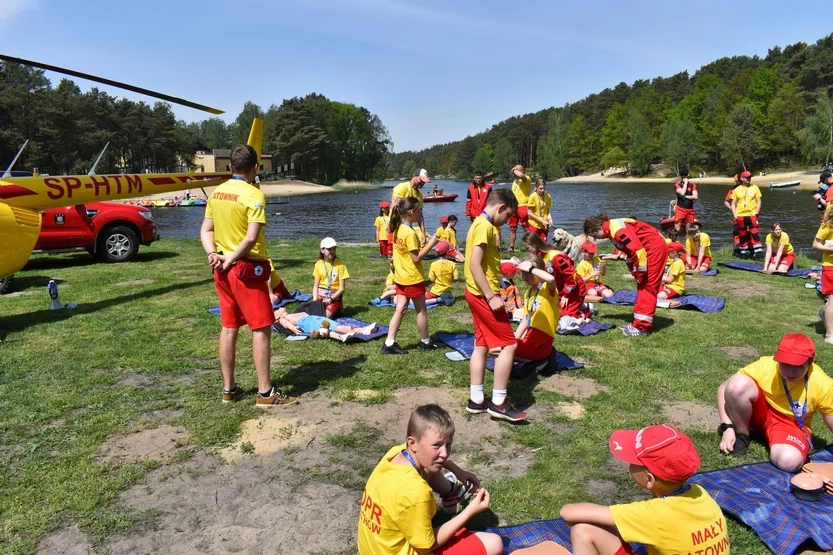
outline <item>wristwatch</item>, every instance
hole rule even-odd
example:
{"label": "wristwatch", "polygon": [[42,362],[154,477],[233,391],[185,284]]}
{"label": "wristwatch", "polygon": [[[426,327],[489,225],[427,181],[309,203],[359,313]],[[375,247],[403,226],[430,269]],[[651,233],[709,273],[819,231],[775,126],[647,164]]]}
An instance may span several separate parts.
{"label": "wristwatch", "polygon": [[729,424],[725,423],[721,423],[718,427],[717,429],[718,435],[722,437],[723,433],[724,434],[727,429],[734,429],[734,425],[730,423]]}

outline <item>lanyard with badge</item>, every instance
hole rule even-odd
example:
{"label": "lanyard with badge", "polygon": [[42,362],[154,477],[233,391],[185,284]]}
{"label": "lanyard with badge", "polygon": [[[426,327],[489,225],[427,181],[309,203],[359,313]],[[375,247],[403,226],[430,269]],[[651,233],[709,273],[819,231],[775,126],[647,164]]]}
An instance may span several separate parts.
{"label": "lanyard with badge", "polygon": [[409,452],[407,449],[402,449],[401,453],[410,463],[419,474],[422,475],[420,471],[419,467],[413,457]]}
{"label": "lanyard with badge", "polygon": [[804,421],[806,417],[808,405],[808,393],[809,371],[805,375],[804,380],[805,400],[801,407],[801,412],[799,413],[796,408],[786,381],[782,376],[781,379],[791,410],[795,417],[798,425],[801,430],[804,431]]}
{"label": "lanyard with badge", "polygon": [[545,286],[545,284],[541,283],[536,290],[535,294],[532,298],[530,303],[526,303],[529,299],[529,289],[527,292],[526,297],[524,301],[524,306],[526,314],[526,318],[527,326],[531,326],[531,319],[533,315],[535,309],[535,305],[539,292],[540,294],[541,287]]}
{"label": "lanyard with badge", "polygon": [[331,296],[332,273],[334,269],[334,261],[329,270],[328,271],[326,261],[322,260],[327,282],[327,292],[326,297],[330,300]]}
{"label": "lanyard with badge", "polygon": [[494,226],[494,225],[490,216],[484,209],[481,214],[488,222]]}

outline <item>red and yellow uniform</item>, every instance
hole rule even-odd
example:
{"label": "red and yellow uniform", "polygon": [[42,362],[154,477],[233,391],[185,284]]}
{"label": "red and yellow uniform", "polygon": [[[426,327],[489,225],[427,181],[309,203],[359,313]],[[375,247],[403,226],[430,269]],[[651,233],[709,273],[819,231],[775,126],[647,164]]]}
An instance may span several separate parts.
{"label": "red and yellow uniform", "polygon": [[757,216],[757,203],[761,196],[760,189],[755,185],[739,185],[733,191],[732,197],[735,204],[735,223],[738,228],[738,247],[741,254],[749,254],[750,249],[756,254],[763,253]]}
{"label": "red and yellow uniform", "polygon": [[644,544],[649,555],[670,555],[702,553],[726,554],[730,553],[726,521],[719,506],[701,486],[691,485],[689,489],[679,494],[626,504],[609,506],[617,531],[624,541]]}
{"label": "red and yellow uniform", "polygon": [[586,295],[586,287],[583,279],[579,276],[571,259],[566,254],[556,250],[548,251],[546,258],[549,258],[551,262],[551,273],[555,276],[556,287],[560,296],[568,299],[565,307],[561,309],[561,316],[567,316],[575,318],[579,318],[584,316],[581,312],[583,302]]}
{"label": "red and yellow uniform", "polygon": [[451,290],[453,280],[459,279],[458,271],[455,263],[449,260],[444,259],[440,259],[433,262],[429,268],[428,279],[434,283],[431,289],[426,295],[426,298],[434,298],[438,297],[443,293]]}
{"label": "red and yellow uniform", "polygon": [[[733,218],[733,228],[732,232],[733,242],[733,247],[735,250],[739,250],[739,235],[737,222]],[[731,203],[733,199],[734,189],[730,189],[727,193],[725,197],[725,203]]]}
{"label": "red and yellow uniform", "polygon": [[663,288],[667,298],[671,298],[683,295],[685,287],[685,265],[681,259],[677,258],[666,268],[665,277],[672,277],[671,281],[665,284]]}
{"label": "red and yellow uniform", "polygon": [[384,257],[391,255],[389,237],[389,216],[386,215],[382,216],[378,216],[373,223],[377,231],[377,240],[379,244],[380,255]]}
{"label": "red and yellow uniform", "polygon": [[467,198],[465,208],[467,218],[472,221],[484,211],[488,196],[492,189],[490,185],[485,183],[478,186],[474,181],[468,188],[467,193]]}
{"label": "red and yellow uniform", "polygon": [[780,246],[783,245],[782,257],[778,265],[785,265],[789,268],[793,265],[795,257],[794,249],[790,242],[788,234],[782,231],[779,238],[776,240],[774,233],[770,232],[766,237],[765,244],[772,247],[772,256],[775,257]]}
{"label": "red and yellow uniform", "polygon": [[508,221],[508,227],[517,227],[520,222],[524,228],[529,229],[528,212],[528,207],[531,185],[531,179],[528,175],[523,178],[518,178],[514,180],[511,189],[517,200],[518,204],[518,208],[516,212]]}
{"label": "red and yellow uniform", "polygon": [[606,237],[611,239],[615,247],[626,254],[626,261],[633,274],[637,284],[637,296],[634,307],[634,317],[632,325],[639,330],[645,332],[651,332],[656,306],[657,294],[661,287],[668,250],[667,244],[656,228],[640,221],[628,218],[611,220],[604,223],[602,228]]}
{"label": "red and yellow uniform", "polygon": [[[488,299],[493,295],[500,294],[500,254],[498,245],[499,237],[498,230],[485,215],[481,214],[472,223],[467,235],[464,272],[466,285],[465,296],[471,310],[475,334],[475,346],[502,347],[516,343],[507,312],[494,313],[488,303]],[[481,266],[490,290],[482,291],[474,279],[471,269],[473,248],[480,246],[484,250]]]}
{"label": "red and yellow uniform", "polygon": [[801,450],[806,458],[812,445],[811,424],[816,411],[826,416],[833,414],[833,380],[814,362],[808,371],[806,391],[803,378],[787,384],[794,403],[807,403],[807,409],[803,429],[798,425],[795,414],[791,408],[781,375],[778,371],[778,363],[771,357],[763,357],[738,371],[754,380],[759,390],[758,398],[753,403],[753,411],[749,428],[765,433],[770,446],[774,444],[787,444]]}
{"label": "red and yellow uniform", "polygon": [[[528,210],[530,212],[545,222],[547,222],[549,217],[550,211],[552,204],[552,199],[550,194],[546,193],[541,197],[536,190],[529,197],[527,204]],[[531,231],[537,234],[546,242],[547,238],[546,228],[533,219],[528,217],[529,224]]]}
{"label": "red and yellow uniform", "polygon": [[206,207],[205,218],[213,221],[215,249],[218,253],[231,255],[244,240],[250,223],[262,224],[256,243],[247,255],[226,272],[214,271],[214,278],[221,314],[222,326],[226,328],[238,328],[246,324],[252,329],[260,329],[271,325],[275,320],[268,285],[272,269],[267,253],[263,227],[266,223],[265,196],[263,192],[242,179],[231,179],[218,186],[209,197]]}
{"label": "red and yellow uniform", "polygon": [[528,327],[519,340],[516,352],[516,358],[532,360],[542,360],[550,356],[553,346],[553,341],[556,331],[556,327],[559,320],[559,299],[557,290],[551,294],[546,283],[541,283],[538,287],[530,288],[525,294],[523,303],[524,311],[524,316],[527,320]]}
{"label": "red and yellow uniform", "polygon": [[[833,295],[833,253],[828,252],[824,252],[822,258],[822,295]],[[822,225],[818,230],[815,238],[826,246],[833,246],[833,227]]]}
{"label": "red and yellow uniform", "polygon": [[709,268],[712,258],[710,247],[710,236],[704,232],[700,232],[698,240],[695,240],[693,236],[687,236],[685,244],[686,256],[691,258],[691,263],[686,262],[686,266],[692,269],[696,267],[699,254],[699,249],[703,246],[704,252],[701,267]]}
{"label": "red and yellow uniform", "polygon": [[413,298],[425,294],[425,281],[422,261],[414,262],[410,252],[420,250],[420,244],[417,232],[407,224],[401,224],[395,234],[393,249],[393,262],[395,278],[394,280],[397,287],[397,293]]}

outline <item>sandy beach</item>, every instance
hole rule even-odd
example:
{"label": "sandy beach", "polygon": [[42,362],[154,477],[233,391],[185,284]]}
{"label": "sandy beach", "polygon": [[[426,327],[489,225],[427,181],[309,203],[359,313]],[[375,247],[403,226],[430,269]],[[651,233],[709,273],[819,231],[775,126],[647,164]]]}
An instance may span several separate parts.
{"label": "sandy beach", "polygon": [[[773,173],[763,176],[755,175],[751,182],[762,188],[767,188],[772,183],[780,183],[801,180],[800,189],[813,190],[817,188],[820,171],[809,173],[805,171],[797,171],[793,172]],[[644,178],[624,177],[622,173],[602,176],[600,172],[593,174],[562,178],[556,181],[566,183],[580,183],[584,182],[603,183],[649,183],[666,184],[675,182],[675,178],[648,177]],[[729,186],[734,183],[732,176],[718,176],[702,178],[693,175],[690,179],[699,185],[720,185]]]}
{"label": "sandy beach", "polygon": [[[260,188],[267,197],[285,197],[309,194],[326,193],[337,192],[331,187],[298,180],[281,180],[261,183]],[[181,191],[169,192],[143,196],[130,199],[125,199],[125,201],[170,199],[170,198],[183,197],[185,189]],[[199,197],[203,196],[203,189],[208,196],[212,193],[215,187],[203,187],[190,188],[192,197]]]}

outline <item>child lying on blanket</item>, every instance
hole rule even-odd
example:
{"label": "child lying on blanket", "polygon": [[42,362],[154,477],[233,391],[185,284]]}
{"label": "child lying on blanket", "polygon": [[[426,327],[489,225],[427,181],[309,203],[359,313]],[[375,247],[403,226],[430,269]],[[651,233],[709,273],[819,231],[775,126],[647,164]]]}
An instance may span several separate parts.
{"label": "child lying on blanket", "polygon": [[[691,439],[674,427],[667,425],[655,425],[639,430],[618,430],[610,436],[609,447],[614,457],[629,464],[629,471],[634,481],[653,496],[649,500],[610,506],[587,503],[568,504],[561,509],[560,515],[571,528],[571,542],[575,553],[596,553],[604,555],[624,555],[633,553],[630,542],[645,544],[649,554],[682,553],[729,553],[729,542],[725,519],[719,506],[702,487],[684,484],[700,468],[701,460]],[[564,553],[563,549],[550,541],[551,553]],[[532,552],[517,549],[515,555]],[[539,546],[536,554],[548,553]]]}
{"label": "child lying on blanket", "polygon": [[376,331],[376,322],[364,327],[354,327],[342,324],[325,317],[310,315],[306,312],[288,313],[284,307],[275,310],[276,323],[296,335],[308,335],[314,338],[327,338],[346,343],[356,334],[369,335]]}
{"label": "child lying on blanket", "polygon": [[678,242],[671,242],[669,245],[668,257],[671,261],[671,264],[667,266],[664,274],[662,278],[663,288],[658,292],[657,297],[660,301],[680,296],[684,294],[686,272],[684,263],[680,258],[681,253],[685,250],[684,246]]}

